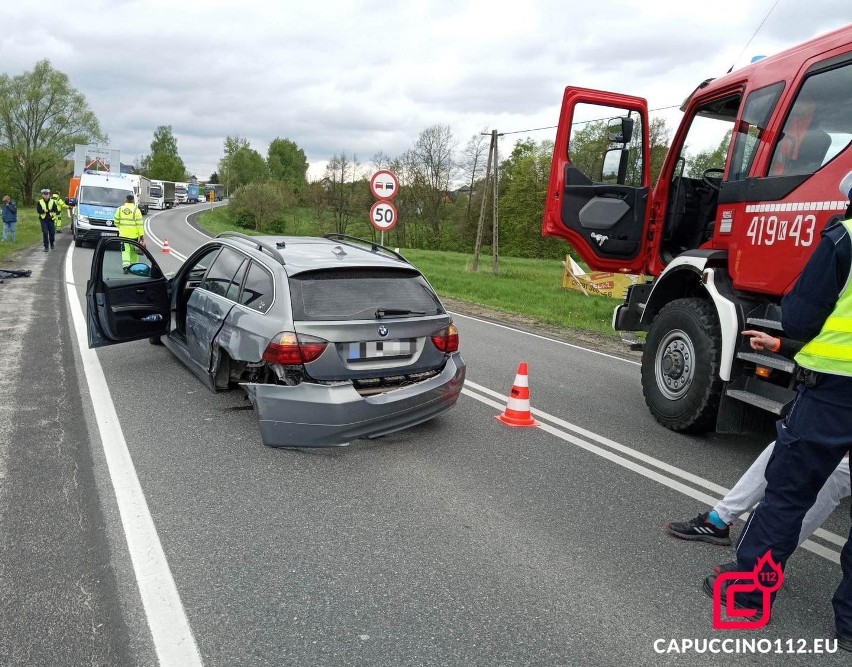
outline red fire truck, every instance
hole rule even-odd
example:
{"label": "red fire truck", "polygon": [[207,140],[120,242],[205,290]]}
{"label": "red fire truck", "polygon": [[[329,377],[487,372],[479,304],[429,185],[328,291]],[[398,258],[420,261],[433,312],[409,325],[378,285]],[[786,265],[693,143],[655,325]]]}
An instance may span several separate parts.
{"label": "red fire truck", "polygon": [[[652,135],[645,98],[572,87],[565,88],[556,139],[543,222],[543,235],[565,238],[592,269],[648,275],[646,282],[631,286],[612,318],[616,331],[645,331],[641,376],[646,403],[658,422],[675,431],[749,432],[763,427],[794,395],[795,363],[777,355],[753,352],[740,332],[746,328],[780,332],[780,299],[790,290],[819,241],[822,228],[844,217],[848,202],[838,191],[839,182],[852,168],[852,24],[717,78],[702,82],[681,106],[684,116],[671,141],[657,183],[651,184]],[[728,136],[727,155],[716,164],[706,164],[713,151],[695,152],[697,145],[724,145]],[[601,141],[589,142],[590,120],[601,129]],[[572,151],[581,139],[585,150],[572,161]],[[589,158],[589,145],[599,146],[599,153]]]}

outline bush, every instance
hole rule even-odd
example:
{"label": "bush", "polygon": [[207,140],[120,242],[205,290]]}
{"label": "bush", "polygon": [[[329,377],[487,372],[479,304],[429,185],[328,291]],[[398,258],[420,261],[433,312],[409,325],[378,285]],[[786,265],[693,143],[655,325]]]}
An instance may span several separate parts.
{"label": "bush", "polygon": [[283,233],[285,224],[285,213],[295,205],[296,199],[292,191],[283,184],[274,182],[256,182],[248,184],[237,189],[230,199],[229,214],[232,220],[239,226],[263,233]]}

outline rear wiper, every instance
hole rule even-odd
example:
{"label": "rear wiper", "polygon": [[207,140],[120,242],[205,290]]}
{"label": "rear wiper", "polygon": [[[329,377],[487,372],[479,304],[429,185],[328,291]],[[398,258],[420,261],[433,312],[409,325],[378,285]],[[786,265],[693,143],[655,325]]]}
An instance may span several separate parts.
{"label": "rear wiper", "polygon": [[375,319],[381,319],[387,316],[419,315],[425,315],[425,311],[415,311],[407,309],[399,309],[383,308],[379,307],[375,313]]}

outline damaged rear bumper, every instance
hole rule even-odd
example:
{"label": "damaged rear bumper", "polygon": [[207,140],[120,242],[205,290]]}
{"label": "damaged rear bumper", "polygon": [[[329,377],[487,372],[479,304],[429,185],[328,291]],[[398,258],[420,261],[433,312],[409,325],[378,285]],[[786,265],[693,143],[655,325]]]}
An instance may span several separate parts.
{"label": "damaged rear bumper", "polygon": [[345,445],[355,438],[380,436],[413,426],[430,419],[451,408],[457,401],[464,382],[465,366],[460,354],[456,353],[449,357],[443,371],[438,375],[422,382],[372,396],[361,396],[350,383],[323,385],[305,382],[295,386],[245,383],[241,385],[246,391],[258,414],[263,442],[265,446],[318,447],[331,447]]}

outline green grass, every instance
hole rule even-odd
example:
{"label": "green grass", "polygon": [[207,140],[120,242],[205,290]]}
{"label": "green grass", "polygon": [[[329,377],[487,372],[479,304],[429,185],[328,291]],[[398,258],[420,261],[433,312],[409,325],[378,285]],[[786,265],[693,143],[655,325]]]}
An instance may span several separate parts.
{"label": "green grass", "polygon": [[[6,263],[7,258],[17,251],[29,248],[36,244],[40,245],[42,241],[41,227],[37,215],[33,206],[26,206],[19,203],[18,210],[18,221],[16,227],[16,242],[14,243],[8,240],[0,243],[0,264]],[[69,232],[70,225],[66,214],[62,214],[66,216],[63,220],[63,233]]]}
{"label": "green grass", "polygon": [[567,328],[601,332],[617,337],[611,326],[612,313],[617,301],[605,297],[589,296],[561,287],[563,269],[561,261],[504,257],[500,257],[500,273],[495,275],[492,270],[492,257],[481,255],[478,273],[471,272],[473,256],[461,253],[408,249],[402,249],[402,254],[420,269],[440,295],[531,318],[540,322]]}
{"label": "green grass", "polygon": [[[579,330],[600,332],[617,337],[611,326],[612,311],[619,301],[603,297],[589,296],[561,287],[563,268],[561,260],[547,260],[500,257],[500,274],[492,273],[492,256],[484,254],[480,257],[479,272],[471,272],[473,254],[401,248],[400,252],[423,272],[440,296],[450,298],[525,317],[541,323]],[[228,230],[236,230],[249,234],[254,232],[235,226],[230,220],[225,206],[202,214],[199,221],[201,226],[213,235]],[[298,211],[293,223],[284,233],[290,235],[304,235],[317,234],[317,226],[309,217],[309,210]]]}

